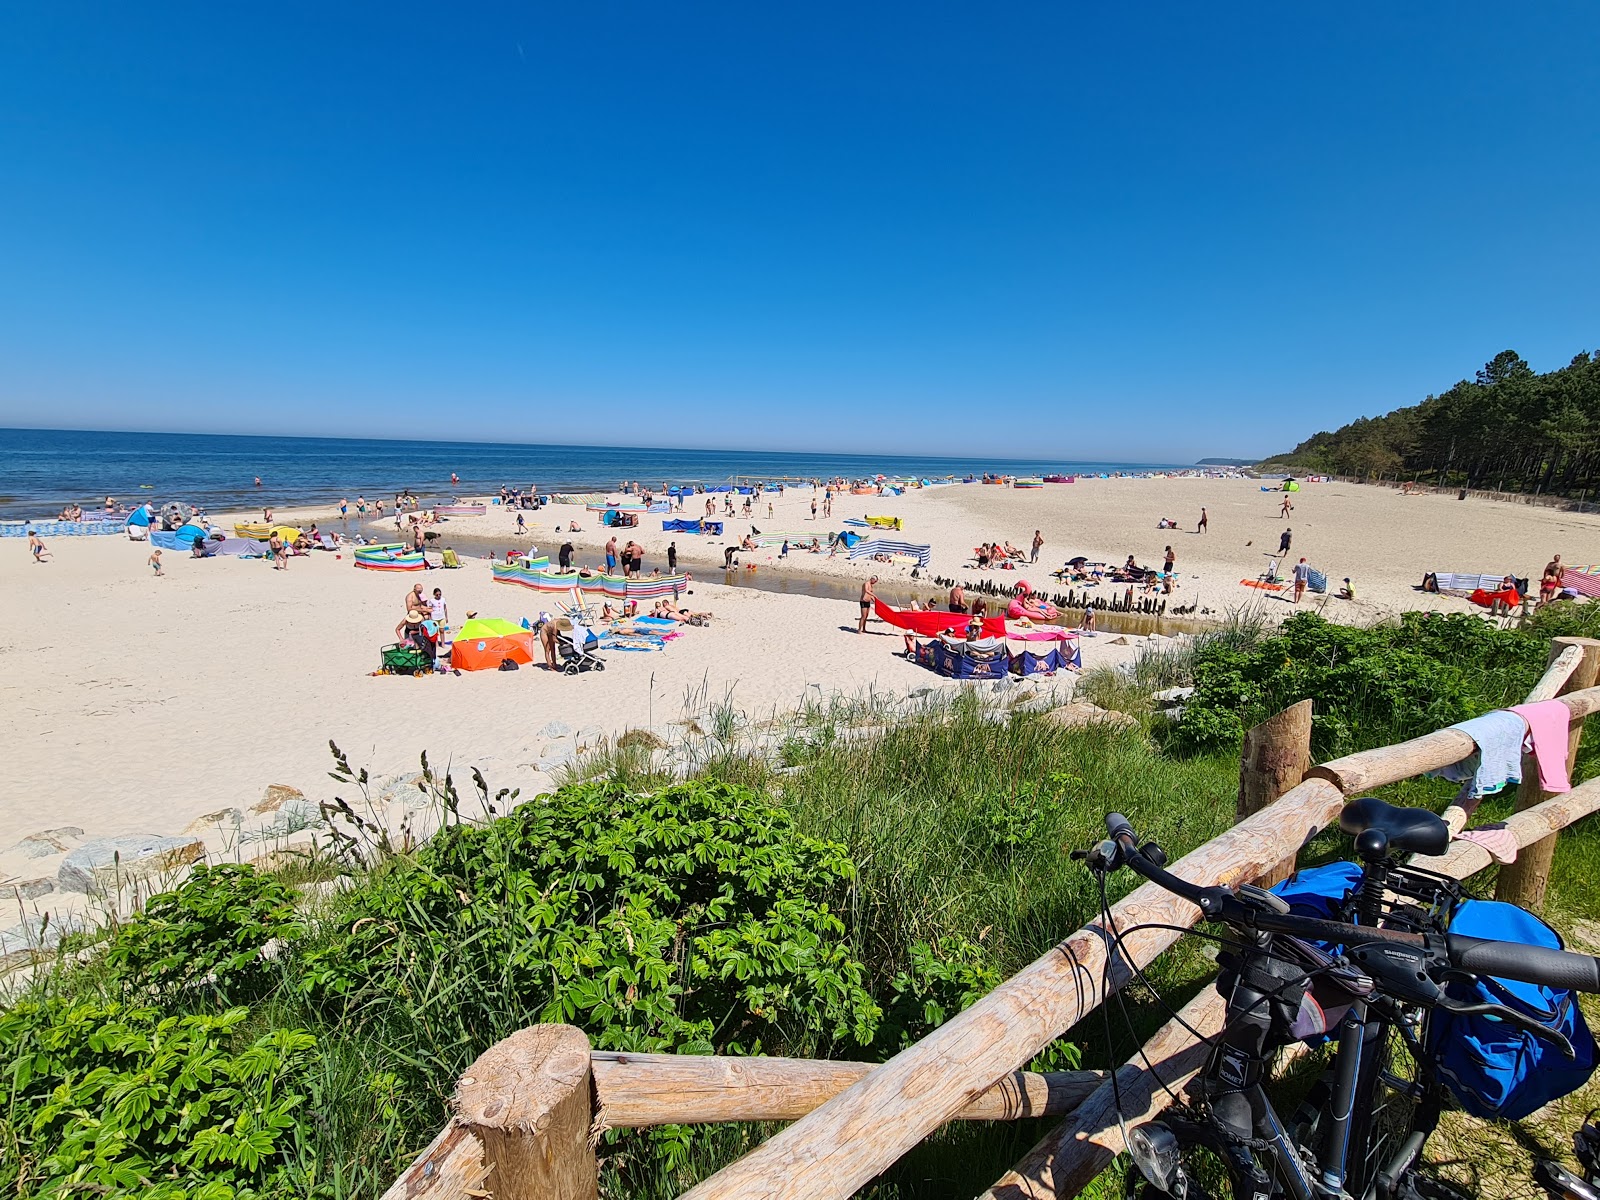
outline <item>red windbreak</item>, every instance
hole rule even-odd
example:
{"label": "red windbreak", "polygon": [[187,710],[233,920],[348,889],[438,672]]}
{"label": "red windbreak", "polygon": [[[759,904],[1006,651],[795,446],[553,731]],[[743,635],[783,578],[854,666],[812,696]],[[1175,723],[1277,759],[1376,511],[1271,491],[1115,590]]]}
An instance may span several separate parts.
{"label": "red windbreak", "polygon": [[[949,630],[966,630],[972,618],[967,614],[947,612],[902,610],[893,607],[878,598],[875,603],[875,610],[878,617],[889,624],[925,637],[931,637]],[[987,637],[1006,637],[1005,618],[996,616],[982,618],[983,635]]]}

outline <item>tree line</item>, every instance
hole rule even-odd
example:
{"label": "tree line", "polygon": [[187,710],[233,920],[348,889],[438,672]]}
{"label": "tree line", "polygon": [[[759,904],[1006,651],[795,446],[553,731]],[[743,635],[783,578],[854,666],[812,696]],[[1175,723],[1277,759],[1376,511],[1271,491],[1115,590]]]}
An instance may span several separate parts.
{"label": "tree line", "polygon": [[1578,353],[1567,366],[1541,374],[1509,349],[1496,356],[1471,380],[1461,380],[1447,391],[1379,417],[1359,419],[1331,432],[1321,432],[1260,466],[1378,479],[1391,478],[1435,484],[1590,498],[1600,486],[1600,351]]}

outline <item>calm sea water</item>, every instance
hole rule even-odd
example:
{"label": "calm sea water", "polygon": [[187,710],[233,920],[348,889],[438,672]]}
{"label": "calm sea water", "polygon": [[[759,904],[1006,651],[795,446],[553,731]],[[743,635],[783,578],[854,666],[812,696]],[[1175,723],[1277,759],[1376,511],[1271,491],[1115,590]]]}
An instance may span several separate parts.
{"label": "calm sea water", "polygon": [[[1026,474],[1143,470],[1176,465],[766,452],[178,434],[0,429],[0,517],[46,519],[71,500],[96,508],[109,493],[121,503],[184,501],[213,511],[329,502],[363,493],[370,499],[408,488],[425,497],[491,493],[503,485],[543,491],[604,491],[629,478],[657,488],[661,483],[722,483],[738,475],[764,478],[860,477],[877,474],[935,477],[992,471]],[[452,471],[460,477],[460,486],[451,487]]]}

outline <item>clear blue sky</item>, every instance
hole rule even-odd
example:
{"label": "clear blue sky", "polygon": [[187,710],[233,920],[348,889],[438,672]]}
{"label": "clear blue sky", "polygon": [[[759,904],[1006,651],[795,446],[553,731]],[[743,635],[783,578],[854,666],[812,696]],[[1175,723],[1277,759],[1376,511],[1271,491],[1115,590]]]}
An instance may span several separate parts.
{"label": "clear blue sky", "polygon": [[1545,370],[1598,343],[1600,8],[1591,4],[1126,5],[1050,4],[86,4],[49,0],[0,12],[0,425],[515,439],[566,442],[1164,459],[1259,453],[1445,388],[1509,346]]}

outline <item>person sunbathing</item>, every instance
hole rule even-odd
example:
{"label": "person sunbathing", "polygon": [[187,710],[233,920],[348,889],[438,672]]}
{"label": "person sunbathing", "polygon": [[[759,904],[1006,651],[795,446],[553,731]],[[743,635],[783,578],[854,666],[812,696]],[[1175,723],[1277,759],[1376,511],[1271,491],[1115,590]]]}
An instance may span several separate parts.
{"label": "person sunbathing", "polygon": [[661,600],[652,611],[651,617],[683,623],[707,624],[713,615],[708,611],[698,612],[692,611],[686,607],[675,609],[669,601]]}

